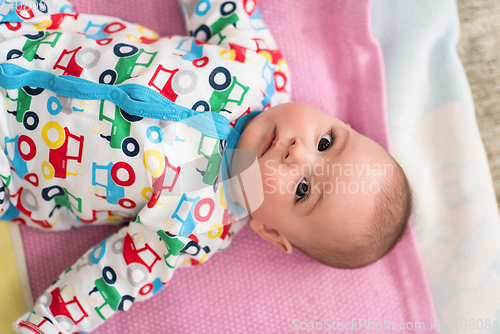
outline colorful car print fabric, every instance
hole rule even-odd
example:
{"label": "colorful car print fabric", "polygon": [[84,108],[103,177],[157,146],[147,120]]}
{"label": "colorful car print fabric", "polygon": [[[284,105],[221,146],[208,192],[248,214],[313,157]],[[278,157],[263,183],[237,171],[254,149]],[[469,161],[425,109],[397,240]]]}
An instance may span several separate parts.
{"label": "colorful car print fabric", "polygon": [[233,236],[245,223],[234,211],[221,182],[223,161],[228,147],[234,148],[241,130],[241,119],[290,99],[289,69],[265,25],[253,0],[224,1],[220,0],[180,1],[190,36],[172,36],[160,38],[153,30],[115,18],[77,13],[66,1],[11,2],[0,0],[0,215],[0,219],[48,230],[63,230],[88,225],[130,222],[125,227],[90,250],[76,263],[65,271],[37,300],[33,312],[26,314],[15,323],[15,330],[21,333],[89,333],[119,310],[128,310],[134,302],[148,299],[167,286],[176,268],[202,264],[219,250],[227,248]]}

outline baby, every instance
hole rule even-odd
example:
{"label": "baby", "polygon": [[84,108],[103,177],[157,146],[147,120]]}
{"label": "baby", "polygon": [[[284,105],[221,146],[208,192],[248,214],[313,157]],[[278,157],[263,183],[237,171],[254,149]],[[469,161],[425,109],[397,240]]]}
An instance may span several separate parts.
{"label": "baby", "polygon": [[[218,251],[228,248],[233,236],[247,223],[261,236],[290,254],[294,246],[324,264],[341,268],[357,268],[376,261],[392,248],[404,231],[411,207],[411,195],[403,171],[384,149],[329,114],[301,104],[290,103],[289,70],[261,18],[254,0],[229,1],[181,0],[181,5],[191,37],[175,36],[160,39],[152,30],[114,18],[76,13],[67,1],[52,1],[49,7],[4,3],[0,7],[0,75],[0,193],[0,219],[50,230],[61,230],[93,224],[130,223],[92,249],[66,271],[38,298],[32,313],[25,314],[13,326],[18,333],[90,332],[119,310],[127,311],[134,302],[148,299],[166,286],[177,268],[202,264]],[[60,301],[73,302],[73,313]]]}

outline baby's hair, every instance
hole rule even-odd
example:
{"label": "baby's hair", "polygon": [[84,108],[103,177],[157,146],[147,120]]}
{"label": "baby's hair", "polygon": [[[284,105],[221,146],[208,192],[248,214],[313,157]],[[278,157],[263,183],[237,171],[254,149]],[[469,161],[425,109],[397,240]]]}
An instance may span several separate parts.
{"label": "baby's hair", "polygon": [[395,171],[395,177],[391,180],[386,180],[385,185],[381,188],[380,195],[377,200],[377,206],[374,215],[372,234],[370,235],[371,245],[373,249],[378,249],[382,252],[380,258],[393,249],[396,244],[402,239],[408,227],[409,219],[413,210],[413,198],[411,188],[404,172],[402,168],[394,161],[396,166]]}
{"label": "baby's hair", "polygon": [[394,172],[383,181],[378,194],[374,211],[371,215],[371,220],[367,232],[359,236],[354,236],[346,249],[333,246],[325,248],[323,243],[317,243],[294,244],[294,246],[323,264],[333,267],[340,268],[353,269],[363,267],[374,262],[382,257],[390,251],[403,237],[408,226],[408,222],[413,208],[413,204],[411,188],[403,170],[394,159]]}

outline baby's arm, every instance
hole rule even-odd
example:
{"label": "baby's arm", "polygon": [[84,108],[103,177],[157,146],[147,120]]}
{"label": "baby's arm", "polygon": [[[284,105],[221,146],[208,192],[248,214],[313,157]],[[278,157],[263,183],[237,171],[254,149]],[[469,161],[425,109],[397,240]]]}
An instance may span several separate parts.
{"label": "baby's arm", "polygon": [[[231,73],[243,73],[242,75],[238,74],[238,78],[251,78],[252,86],[258,88],[263,95],[260,108],[264,110],[277,104],[289,102],[291,97],[290,71],[288,66],[276,44],[270,32],[263,21],[255,0],[179,0],[184,16],[187,29],[190,34],[199,40],[222,47],[217,56],[228,60],[235,65],[241,63],[242,67],[232,66]],[[228,116],[233,123],[235,118],[251,111],[249,107],[245,112]],[[260,61],[265,57],[266,62]]]}
{"label": "baby's arm", "polygon": [[222,0],[208,1],[210,0],[180,0],[181,6],[185,20],[187,30],[191,35],[200,40],[211,44],[227,46],[228,47],[227,53],[221,56],[237,60],[239,56],[244,58],[245,48],[264,54],[272,63],[277,63],[282,57],[270,32],[267,28],[261,16],[255,0],[236,0],[232,1]]}

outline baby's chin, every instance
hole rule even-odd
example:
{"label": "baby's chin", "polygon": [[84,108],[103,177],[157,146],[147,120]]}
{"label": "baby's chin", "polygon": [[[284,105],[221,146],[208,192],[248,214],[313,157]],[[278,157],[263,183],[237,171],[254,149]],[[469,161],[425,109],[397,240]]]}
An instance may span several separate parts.
{"label": "baby's chin", "polygon": [[236,148],[237,149],[245,149],[250,150],[251,144],[250,146],[250,141],[252,137],[251,133],[251,127],[249,128],[250,124],[252,124],[258,115],[255,117],[251,118],[247,120],[246,121],[242,129],[242,131],[240,135],[240,138],[237,143]]}

